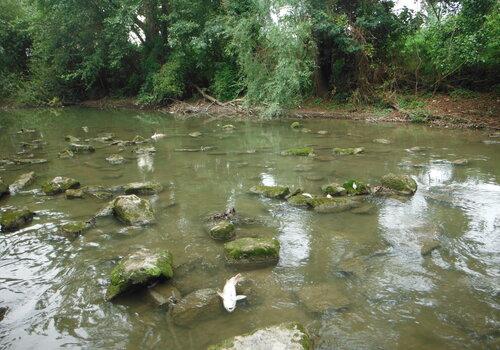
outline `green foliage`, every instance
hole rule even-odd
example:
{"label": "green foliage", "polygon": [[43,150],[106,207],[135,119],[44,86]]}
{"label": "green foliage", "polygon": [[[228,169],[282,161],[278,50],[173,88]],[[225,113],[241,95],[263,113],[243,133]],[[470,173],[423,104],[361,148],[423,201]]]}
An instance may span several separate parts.
{"label": "green foliage", "polygon": [[429,121],[433,118],[432,114],[428,111],[423,109],[413,110],[409,115],[411,123],[420,124],[421,124],[425,123]]}
{"label": "green foliage", "polygon": [[234,100],[238,96],[242,89],[239,78],[239,72],[235,66],[227,64],[221,64],[217,70],[215,71],[211,87],[211,90],[214,94],[216,98],[222,101]]}

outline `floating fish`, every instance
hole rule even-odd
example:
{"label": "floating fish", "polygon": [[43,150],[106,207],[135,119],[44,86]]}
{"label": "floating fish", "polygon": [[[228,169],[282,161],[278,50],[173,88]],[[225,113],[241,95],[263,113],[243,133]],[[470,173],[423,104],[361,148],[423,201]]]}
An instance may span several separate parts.
{"label": "floating fish", "polygon": [[237,300],[241,300],[247,297],[244,295],[236,295],[236,286],[241,278],[241,274],[237,274],[226,281],[225,285],[223,289],[223,292],[217,291],[217,293],[223,300],[223,304],[225,308],[228,312],[233,312],[236,307]]}
{"label": "floating fish", "polygon": [[163,138],[167,136],[166,135],[161,133],[154,133],[151,137],[151,139],[155,140],[155,141]]}

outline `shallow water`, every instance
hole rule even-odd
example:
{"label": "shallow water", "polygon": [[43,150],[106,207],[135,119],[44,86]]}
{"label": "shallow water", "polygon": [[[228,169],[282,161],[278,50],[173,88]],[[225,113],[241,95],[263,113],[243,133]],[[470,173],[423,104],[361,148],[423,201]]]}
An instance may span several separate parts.
{"label": "shallow water", "polygon": [[[63,110],[0,112],[0,158],[7,158],[20,151],[19,142],[40,137],[48,144],[33,152],[35,158],[48,158],[47,164],[0,166],[0,176],[8,183],[24,172],[35,170],[39,178],[30,189],[39,188],[41,183],[58,175],[74,177],[84,185],[110,186],[151,179],[161,182],[167,190],[150,198],[156,210],[158,224],[144,228],[129,228],[109,218],[99,219],[97,226],[73,241],[59,234],[58,227],[66,221],[86,219],[107,203],[96,199],[66,200],[64,196],[46,197],[31,191],[0,200],[2,210],[9,206],[27,206],[38,213],[31,225],[14,233],[0,234],[0,307],[10,308],[0,325],[0,349],[98,348],[103,349],[200,349],[224,339],[264,326],[290,320],[302,322],[314,335],[317,349],[413,349],[500,348],[500,303],[500,144],[481,142],[489,139],[486,132],[449,130],[403,125],[378,125],[344,121],[312,120],[303,122],[312,133],[291,130],[289,121],[256,122],[200,118],[185,119],[151,112],[67,109]],[[103,301],[108,275],[118,258],[139,247],[168,248],[173,254],[176,265],[191,266],[191,272],[174,282],[184,294],[199,288],[220,287],[236,271],[224,265],[221,243],[212,241],[202,227],[204,216],[231,207],[262,224],[238,229],[237,236],[276,236],[281,244],[280,261],[276,267],[242,271],[246,279],[254,282],[254,293],[231,314],[221,311],[211,319],[185,327],[175,326],[166,311],[155,306],[145,291],[131,294],[112,303]],[[417,193],[409,199],[369,198],[362,214],[350,212],[322,214],[289,206],[286,202],[259,198],[246,194],[248,188],[258,183],[291,185],[317,195],[322,184],[355,178],[373,184],[387,172],[409,173],[418,183]],[[56,155],[68,145],[63,136],[70,134],[84,139],[96,137],[101,132],[114,132],[116,139],[129,140],[138,134],[147,137],[158,131],[168,136],[154,143],[156,154],[138,157],[128,147],[121,153],[128,161],[122,165],[109,165],[104,159],[118,149],[95,142],[96,153],[60,160]],[[305,286],[321,284],[343,291],[351,303],[348,309],[317,314],[309,312],[296,295]],[[318,158],[279,156],[285,148],[312,145]],[[366,147],[365,155],[332,157],[331,147]],[[442,247],[425,258],[420,253],[421,246],[428,239],[437,239]],[[203,152],[173,152],[180,148],[197,148],[213,145],[216,149]],[[38,135],[17,134],[20,128],[37,128]],[[446,162],[465,157],[470,163],[459,167]],[[378,137],[391,140],[389,146],[371,142]],[[407,152],[413,146],[430,147],[424,152]],[[236,127],[231,133],[221,128],[228,122]],[[346,264],[353,266],[353,274],[342,273]],[[196,130],[203,134],[196,139],[187,135]],[[317,135],[317,130],[327,130],[329,135]]]}

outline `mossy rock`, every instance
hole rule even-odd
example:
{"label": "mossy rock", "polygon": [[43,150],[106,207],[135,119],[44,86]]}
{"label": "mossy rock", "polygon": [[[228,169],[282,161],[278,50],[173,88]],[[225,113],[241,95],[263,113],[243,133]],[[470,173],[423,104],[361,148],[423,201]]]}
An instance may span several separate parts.
{"label": "mossy rock", "polygon": [[64,193],[67,189],[75,189],[80,187],[80,182],[74,179],[65,177],[58,176],[50,181],[43,184],[42,187],[43,192],[47,195],[56,195],[60,193]]}
{"label": "mossy rock", "polygon": [[160,193],[163,189],[162,185],[160,183],[152,181],[147,181],[149,182],[138,182],[130,183],[124,186],[124,190],[125,194],[147,195],[151,195]]}
{"label": "mossy rock", "polygon": [[3,182],[3,181],[0,177],[0,198],[4,196],[4,195],[8,195],[10,193],[9,188],[9,186]]}
{"label": "mossy rock", "polygon": [[135,195],[126,195],[117,197],[113,202],[113,213],[119,220],[128,225],[146,225],[151,224],[155,221],[153,209],[148,201],[140,198]]}
{"label": "mossy rock", "polygon": [[332,196],[343,196],[347,195],[347,191],[344,187],[337,183],[333,183],[322,186],[321,189],[323,193],[328,194]]}
{"label": "mossy rock", "polygon": [[373,140],[374,143],[383,144],[389,144],[392,142],[388,140],[383,138],[378,138]]}
{"label": "mossy rock", "polygon": [[253,187],[249,190],[251,194],[256,194],[264,196],[269,198],[273,198],[282,199],[286,197],[290,192],[290,191],[289,187],[281,186],[270,186],[258,185]]}
{"label": "mossy rock", "polygon": [[83,198],[84,193],[83,192],[81,189],[69,189],[65,191],[65,197],[68,199],[79,199]]}
{"label": "mossy rock", "polygon": [[110,164],[117,165],[121,164],[125,162],[125,158],[122,156],[118,154],[112,154],[106,158],[106,161],[110,163]]}
{"label": "mossy rock", "polygon": [[106,299],[110,300],[121,294],[134,289],[138,287],[146,285],[160,279],[169,279],[173,277],[173,259],[171,253],[165,250],[156,252],[143,248],[123,258],[111,272],[109,285],[106,294]]}
{"label": "mossy rock", "polygon": [[298,207],[309,207],[310,205],[310,201],[312,198],[306,195],[302,194],[298,194],[296,195],[291,197],[287,200],[290,205]]}
{"label": "mossy rock", "polygon": [[215,289],[206,288],[194,291],[190,293],[180,300],[172,309],[171,313],[174,323],[181,326],[188,326],[192,325],[198,321],[203,321],[215,317],[223,311],[221,300]]}
{"label": "mossy rock", "polygon": [[213,226],[209,229],[209,236],[215,240],[227,241],[235,237],[235,229],[234,224],[227,220],[223,220],[223,221],[218,222]]}
{"label": "mossy rock", "polygon": [[355,148],[335,148],[333,149],[333,153],[337,155],[354,155],[362,153],[364,153],[365,150],[364,147],[359,147]]}
{"label": "mossy rock", "polygon": [[82,234],[85,230],[89,229],[91,225],[89,223],[81,221],[73,221],[65,224],[61,226],[61,230],[63,234],[72,238],[74,238]]}
{"label": "mossy rock", "polygon": [[417,184],[414,179],[413,179],[408,175],[397,175],[392,173],[382,176],[381,183],[384,188],[389,190],[397,194],[404,195],[412,195],[416,192],[417,188]]}
{"label": "mossy rock", "polygon": [[370,193],[369,186],[364,183],[360,181],[353,179],[346,181],[342,186],[346,191],[348,195],[365,195]]}
{"label": "mossy rock", "polygon": [[65,138],[66,141],[73,143],[79,143],[80,141],[80,139],[74,136],[70,135],[66,135]]}
{"label": "mossy rock", "polygon": [[10,231],[14,231],[19,229],[31,222],[35,214],[31,211],[26,208],[21,209],[11,209],[6,211],[1,214],[0,219],[1,230],[5,232]]}
{"label": "mossy rock", "polygon": [[279,255],[280,245],[278,240],[274,238],[255,238],[245,237],[224,244],[224,248],[226,257],[226,261],[230,264],[239,265],[269,265],[276,264],[279,260]]}
{"label": "mossy rock", "polygon": [[74,153],[91,153],[95,152],[95,148],[92,145],[88,144],[71,143],[68,147],[68,149]]}
{"label": "mossy rock", "polygon": [[323,197],[316,197],[312,199],[309,202],[315,211],[323,213],[335,213],[350,210],[357,207],[359,203],[353,199],[344,197],[333,198]]}
{"label": "mossy rock", "polygon": [[290,126],[293,129],[301,129],[303,125],[301,125],[303,124],[297,121],[293,122],[292,122]]}
{"label": "mossy rock", "polygon": [[[36,176],[34,171],[33,171],[26,173],[19,176],[14,183],[13,183],[9,186],[9,190],[12,194],[13,193],[17,192],[32,184],[35,180]],[[1,193],[1,189],[0,187],[0,191]]]}
{"label": "mossy rock", "polygon": [[314,154],[314,152],[313,148],[309,147],[303,147],[301,148],[291,148],[287,150],[281,152],[281,155],[288,156],[309,156]]}
{"label": "mossy rock", "polygon": [[309,335],[301,324],[293,322],[288,322],[256,330],[250,333],[233,337],[218,344],[209,346],[207,350],[236,350],[259,349],[276,349],[299,350],[313,350],[313,343]]}

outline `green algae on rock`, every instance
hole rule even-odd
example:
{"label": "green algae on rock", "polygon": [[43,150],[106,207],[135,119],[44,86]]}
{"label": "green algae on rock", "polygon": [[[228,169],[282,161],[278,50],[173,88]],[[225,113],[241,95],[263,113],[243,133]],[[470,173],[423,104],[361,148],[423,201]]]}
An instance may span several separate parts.
{"label": "green algae on rock", "polygon": [[174,323],[181,326],[188,326],[193,324],[197,321],[203,321],[217,316],[223,310],[220,298],[215,289],[206,288],[194,291],[184,297],[173,307],[171,313]]}
{"label": "green algae on rock", "polygon": [[112,203],[113,213],[119,220],[128,225],[147,225],[152,223],[155,221],[153,209],[148,201],[140,198],[135,195],[124,195],[116,198]]}
{"label": "green algae on rock", "polygon": [[309,156],[314,154],[314,152],[313,148],[309,147],[303,147],[301,148],[291,148],[287,150],[281,152],[281,155],[286,156]]}
{"label": "green algae on rock", "polygon": [[75,238],[80,235],[85,231],[92,227],[92,223],[90,222],[78,221],[73,221],[65,224],[61,226],[61,229],[62,233],[73,238]]}
{"label": "green algae on rock", "polygon": [[149,182],[138,182],[130,183],[124,186],[124,190],[125,194],[147,195],[151,195],[160,193],[163,189],[162,185],[160,183],[152,181],[147,181]]}
{"label": "green algae on rock", "polygon": [[369,186],[362,182],[354,179],[353,179],[346,181],[342,186],[346,191],[348,195],[365,195],[370,193],[370,191]]}
{"label": "green algae on rock", "polygon": [[123,258],[111,272],[109,285],[106,294],[106,299],[110,300],[121,294],[141,286],[149,284],[160,279],[169,279],[173,277],[173,259],[171,253],[165,250],[159,251],[154,251],[143,248]]}
{"label": "green algae on rock", "polygon": [[293,122],[292,122],[290,126],[293,129],[298,129],[302,128],[302,123],[301,123],[297,121]]}
{"label": "green algae on rock", "polygon": [[76,180],[71,178],[58,176],[51,180],[43,184],[42,187],[43,192],[47,195],[56,195],[64,192],[69,189],[75,189],[80,187],[80,183]]}
{"label": "green algae on rock", "polygon": [[355,148],[333,148],[333,153],[337,155],[354,155],[362,153],[364,153],[364,147],[359,147]]}
{"label": "green algae on rock", "polygon": [[279,260],[279,255],[280,245],[278,240],[274,238],[262,238],[264,237],[255,238],[245,237],[224,244],[224,248],[227,262],[233,265],[269,265],[276,264]]}
{"label": "green algae on rock", "polygon": [[310,201],[312,198],[304,194],[300,193],[298,194],[297,194],[288,198],[287,201],[289,204],[298,207],[305,207],[305,208],[310,206]]}
{"label": "green algae on rock", "polygon": [[218,222],[213,226],[209,229],[209,236],[215,240],[227,241],[235,237],[235,229],[234,224],[227,220],[223,220]]}
{"label": "green algae on rock", "polygon": [[21,209],[11,209],[7,210],[1,214],[0,219],[1,231],[7,232],[8,231],[14,231],[19,229],[31,222],[35,214],[31,211],[26,208]]}
{"label": "green algae on rock", "polygon": [[341,185],[337,183],[333,183],[322,186],[321,189],[323,193],[328,194],[332,196],[343,196],[347,194],[347,190]]}
{"label": "green algae on rock", "polygon": [[81,189],[69,189],[65,191],[65,195],[66,199],[79,199],[83,198],[84,193],[83,192]]}
{"label": "green algae on rock", "polygon": [[381,183],[384,189],[402,195],[412,195],[416,192],[417,188],[417,184],[414,179],[407,175],[397,175],[392,173],[385,175],[381,178]]}
{"label": "green algae on rock", "polygon": [[117,165],[121,164],[125,162],[125,158],[122,156],[118,154],[113,154],[107,157],[106,156],[106,161],[113,165]]}
{"label": "green algae on rock", "polygon": [[91,153],[95,152],[95,148],[92,145],[88,144],[71,143],[68,147],[68,149],[74,153]]}
{"label": "green algae on rock", "polygon": [[253,194],[256,194],[261,195],[270,198],[275,198],[282,199],[286,197],[290,192],[290,191],[289,187],[283,186],[272,186],[258,185],[251,188],[250,188],[249,192]]}
{"label": "green algae on rock", "polygon": [[311,199],[309,203],[313,207],[314,211],[325,213],[333,213],[346,211],[357,207],[359,204],[357,201],[351,198],[341,197],[336,198],[320,197],[316,197]]}
{"label": "green algae on rock", "polygon": [[313,350],[313,344],[311,338],[302,325],[294,322],[288,322],[256,330],[250,333],[233,337],[218,344],[209,346],[207,350],[236,350],[259,349],[257,350],[272,349],[301,350]]}

